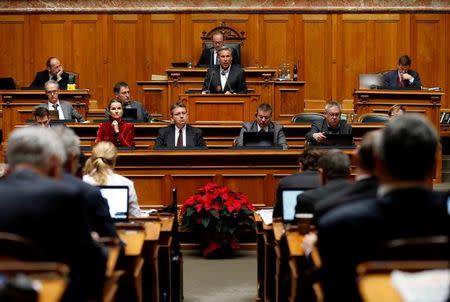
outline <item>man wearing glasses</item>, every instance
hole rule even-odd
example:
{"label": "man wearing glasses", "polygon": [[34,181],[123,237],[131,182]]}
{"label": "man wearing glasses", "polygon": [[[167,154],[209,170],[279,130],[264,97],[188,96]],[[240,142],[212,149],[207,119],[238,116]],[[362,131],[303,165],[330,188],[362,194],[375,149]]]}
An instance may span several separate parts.
{"label": "man wearing glasses", "polygon": [[320,121],[313,122],[311,129],[305,136],[307,141],[312,145],[318,145],[326,143],[326,134],[352,134],[352,127],[347,124],[345,120],[341,120],[341,105],[337,102],[331,101],[326,104],[325,109],[325,119]]}
{"label": "man wearing glasses", "polygon": [[59,120],[75,120],[78,122],[84,122],[85,120],[81,114],[73,108],[72,104],[68,102],[59,100],[59,86],[57,82],[53,80],[50,80],[45,83],[45,91],[47,95],[48,100],[47,104],[47,108],[51,111],[57,111],[57,115]]}
{"label": "man wearing glasses", "polygon": [[268,104],[264,103],[259,105],[255,114],[255,122],[248,122],[244,123],[240,133],[239,137],[236,142],[236,146],[243,146],[243,140],[244,132],[274,132],[274,139],[273,146],[280,146],[284,149],[288,149],[288,147],[282,125],[271,121],[272,115],[272,107]]}

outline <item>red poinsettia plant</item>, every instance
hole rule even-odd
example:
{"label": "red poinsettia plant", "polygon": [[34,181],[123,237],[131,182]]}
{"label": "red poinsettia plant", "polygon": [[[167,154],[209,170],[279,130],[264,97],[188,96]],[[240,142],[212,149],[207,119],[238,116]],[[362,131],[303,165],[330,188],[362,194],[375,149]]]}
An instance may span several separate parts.
{"label": "red poinsettia plant", "polygon": [[184,202],[181,209],[181,227],[190,231],[202,233],[205,239],[203,255],[207,256],[218,249],[225,247],[233,249],[239,249],[239,244],[236,237],[239,232],[255,229],[255,223],[253,217],[254,208],[246,195],[231,191],[227,186],[220,186],[214,183],[208,183],[205,186],[198,188],[196,193],[188,197]]}

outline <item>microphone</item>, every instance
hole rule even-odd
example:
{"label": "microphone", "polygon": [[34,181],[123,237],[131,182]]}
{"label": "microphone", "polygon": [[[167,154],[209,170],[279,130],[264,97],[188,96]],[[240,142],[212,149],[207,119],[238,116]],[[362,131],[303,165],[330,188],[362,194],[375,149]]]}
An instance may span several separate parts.
{"label": "microphone", "polygon": [[207,88],[208,89],[204,92],[208,93],[211,93],[210,88],[213,77],[215,73],[215,70],[211,70],[210,76]]}

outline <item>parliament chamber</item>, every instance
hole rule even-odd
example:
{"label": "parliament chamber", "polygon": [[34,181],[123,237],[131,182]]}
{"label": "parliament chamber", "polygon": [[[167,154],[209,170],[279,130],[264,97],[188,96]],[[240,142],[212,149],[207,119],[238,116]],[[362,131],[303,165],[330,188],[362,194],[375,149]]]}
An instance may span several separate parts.
{"label": "parliament chamber", "polygon": [[[450,112],[450,103],[447,93],[450,87],[450,5],[444,0],[433,1],[415,0],[408,4],[389,1],[377,4],[372,1],[331,1],[325,6],[322,1],[297,0],[290,3],[271,1],[256,7],[252,1],[230,1],[222,3],[207,1],[170,1],[119,1],[115,4],[100,2],[71,4],[57,1],[46,6],[35,0],[13,4],[0,3],[0,77],[13,77],[18,89],[0,90],[2,143],[0,160],[4,163],[9,134],[16,128],[29,124],[34,106],[47,102],[44,90],[28,89],[36,72],[45,69],[45,60],[51,56],[58,57],[65,69],[78,73],[77,90],[61,90],[60,99],[70,102],[88,121],[84,123],[66,123],[80,138],[82,151],[90,157],[100,121],[105,118],[105,109],[114,95],[112,88],[117,81],[125,81],[130,87],[132,100],[141,102],[155,120],[150,123],[134,123],[136,149],[131,150],[119,149],[115,172],[134,181],[140,207],[164,209],[172,204],[172,188],[176,186],[179,205],[199,187],[212,182],[246,194],[258,209],[274,207],[279,179],[299,171],[298,159],[305,146],[305,136],[312,124],[291,122],[298,113],[323,113],[326,102],[334,100],[342,104],[346,120],[352,126],[355,144],[359,144],[365,133],[385,127],[383,123],[360,123],[358,117],[370,113],[387,113],[391,105],[402,104],[407,112],[423,113],[436,128],[442,137],[450,137],[450,125],[441,123],[441,112]],[[119,279],[124,274],[131,301],[180,301],[175,296],[173,249],[177,243],[178,222],[175,214],[158,214],[117,225],[119,237],[126,245],[124,271],[114,276],[114,265],[110,264],[108,295],[114,301]],[[305,238],[298,228],[287,229],[279,220],[267,225],[256,213],[256,243],[249,248],[257,250],[257,278],[254,290],[256,301],[282,301],[282,277],[287,274],[292,278],[287,295],[290,301],[300,301],[305,252],[301,244]],[[240,36],[240,61],[246,77],[248,94],[201,94],[207,68],[195,66],[203,50],[206,33],[223,26],[233,28]],[[272,106],[272,120],[283,125],[289,150],[238,149],[234,145],[244,122],[254,121],[256,108],[261,102]],[[168,125],[171,105],[178,101],[185,103],[189,116],[189,124],[202,130],[208,150],[152,150],[160,128]],[[412,68],[420,73],[423,90],[360,89],[358,79],[359,74],[373,74],[396,69],[398,56],[409,54],[412,59]],[[298,67],[298,80],[280,80],[280,70],[283,63]],[[443,166],[443,146],[439,146],[433,183],[442,182]],[[357,162],[354,148],[344,150],[351,158],[352,180],[356,173]],[[384,281],[380,290],[391,293],[393,288]],[[176,67],[176,62],[186,63],[186,67]],[[402,301],[395,292],[395,301]]]}

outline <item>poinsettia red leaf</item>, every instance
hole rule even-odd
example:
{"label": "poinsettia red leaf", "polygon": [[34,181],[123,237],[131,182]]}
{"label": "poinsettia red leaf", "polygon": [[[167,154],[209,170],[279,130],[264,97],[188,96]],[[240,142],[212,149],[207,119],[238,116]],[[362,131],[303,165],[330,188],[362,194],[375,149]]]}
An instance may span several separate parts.
{"label": "poinsettia red leaf", "polygon": [[203,209],[203,205],[202,204],[198,204],[196,205],[195,206],[196,211],[197,209],[197,213],[201,211]]}
{"label": "poinsettia red leaf", "polygon": [[215,250],[216,250],[220,248],[220,244],[218,242],[214,241],[210,241],[210,242],[207,248],[204,250],[203,255],[205,257],[209,255],[209,254]]}
{"label": "poinsettia red leaf", "polygon": [[230,245],[233,249],[240,249],[240,246],[236,238],[234,237],[230,237],[228,241]]}

